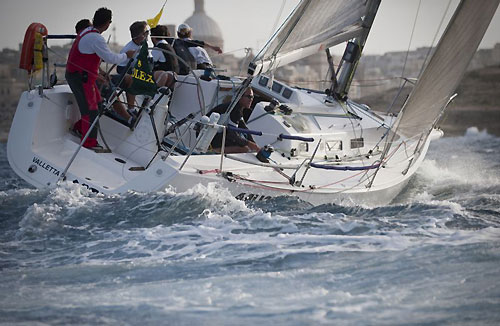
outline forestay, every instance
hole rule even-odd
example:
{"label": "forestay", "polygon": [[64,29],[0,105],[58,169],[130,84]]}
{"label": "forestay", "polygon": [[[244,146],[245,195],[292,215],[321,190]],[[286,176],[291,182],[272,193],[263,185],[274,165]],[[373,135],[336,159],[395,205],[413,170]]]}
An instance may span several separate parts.
{"label": "forestay", "polygon": [[254,62],[263,66],[263,72],[295,61],[358,36],[363,31],[362,18],[366,13],[369,0],[302,0],[274,36],[255,58]]}
{"label": "forestay", "polygon": [[402,110],[402,115],[399,125],[399,132],[408,137],[418,136],[423,133],[427,134],[439,118],[451,96],[456,89],[480,43],[483,36],[498,6],[500,0],[486,0],[482,1],[462,0],[458,7],[427,66]]}

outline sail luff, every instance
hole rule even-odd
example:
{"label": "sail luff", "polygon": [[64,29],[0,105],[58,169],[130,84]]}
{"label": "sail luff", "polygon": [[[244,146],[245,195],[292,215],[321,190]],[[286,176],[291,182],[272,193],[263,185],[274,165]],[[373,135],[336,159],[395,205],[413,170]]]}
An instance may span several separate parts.
{"label": "sail luff", "polygon": [[300,4],[292,18],[288,23],[289,27],[285,25],[285,30],[289,30],[287,34],[274,49],[271,55],[274,57],[278,54],[282,47],[285,43],[293,30],[300,20],[300,19],[303,14],[307,9],[308,5],[310,4],[312,0],[303,0]]}
{"label": "sail luff", "polygon": [[500,0],[486,0],[479,2],[471,0],[462,0],[456,10],[437,46],[434,53],[402,110],[398,128],[398,132],[408,137],[413,137],[423,133],[428,133],[436,122],[443,109],[456,89],[478,47],[499,4]]}

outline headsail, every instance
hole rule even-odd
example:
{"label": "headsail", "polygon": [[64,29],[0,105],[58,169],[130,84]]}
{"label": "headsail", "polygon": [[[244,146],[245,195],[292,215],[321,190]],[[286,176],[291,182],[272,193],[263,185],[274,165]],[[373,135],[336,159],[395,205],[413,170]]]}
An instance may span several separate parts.
{"label": "headsail", "polygon": [[346,41],[360,35],[363,30],[363,17],[366,13],[369,0],[302,0],[279,30],[253,61],[257,64],[262,65],[264,71],[287,64]]}
{"label": "headsail", "polygon": [[456,89],[481,41],[499,4],[500,0],[486,0],[482,1],[462,0],[439,42],[437,48],[410,96],[403,108],[399,124],[399,132],[408,137],[418,136],[423,133],[427,133],[437,121],[451,96]]}

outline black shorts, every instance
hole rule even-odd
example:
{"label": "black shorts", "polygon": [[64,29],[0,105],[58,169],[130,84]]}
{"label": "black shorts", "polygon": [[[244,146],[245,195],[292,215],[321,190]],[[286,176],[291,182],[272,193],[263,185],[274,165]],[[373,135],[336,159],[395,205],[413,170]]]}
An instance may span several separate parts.
{"label": "black shorts", "polygon": [[89,106],[85,96],[83,85],[84,84],[82,76],[79,72],[74,72],[72,73],[66,72],[65,76],[68,84],[75,97],[81,114],[84,115],[88,115],[90,111],[89,110]]}

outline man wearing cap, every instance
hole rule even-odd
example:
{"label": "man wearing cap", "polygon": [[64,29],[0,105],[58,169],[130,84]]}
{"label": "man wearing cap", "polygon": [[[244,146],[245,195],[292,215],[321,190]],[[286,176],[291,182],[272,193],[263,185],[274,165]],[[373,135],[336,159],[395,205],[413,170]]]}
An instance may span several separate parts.
{"label": "man wearing cap", "polygon": [[[210,48],[220,54],[223,52],[220,47],[209,44],[203,41],[195,40],[191,40],[192,31],[191,27],[186,24],[180,24],[177,30],[178,39],[174,39],[172,44],[177,54],[190,64],[190,63],[194,62],[194,67],[198,69],[203,69],[212,67],[212,62],[208,54],[205,50],[204,47]],[[183,49],[188,49],[190,55],[184,54],[179,54],[185,50]],[[181,66],[181,71],[183,70]],[[184,73],[188,73],[188,71]]]}
{"label": "man wearing cap", "polygon": [[[66,79],[74,95],[79,107],[81,115],[81,127],[82,139],[88,131],[91,125],[98,115],[98,103],[102,100],[95,81],[99,78],[99,68],[101,59],[109,63],[117,64],[133,56],[134,51],[118,54],[111,52],[105,40],[101,34],[108,29],[111,23],[112,14],[111,10],[104,8],[100,8],[95,13],[93,19],[93,25],[86,28],[79,34],[73,44],[69,54],[66,69]],[[94,128],[82,146],[87,148],[102,149],[97,142],[97,128]]]}

